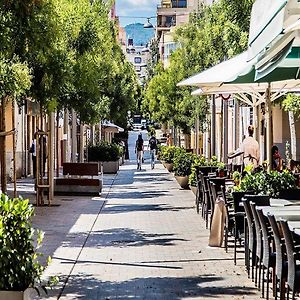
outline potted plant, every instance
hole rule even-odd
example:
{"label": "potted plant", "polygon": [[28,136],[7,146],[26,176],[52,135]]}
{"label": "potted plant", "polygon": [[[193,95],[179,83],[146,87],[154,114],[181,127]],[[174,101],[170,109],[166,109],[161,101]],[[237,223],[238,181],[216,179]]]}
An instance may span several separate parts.
{"label": "potted plant", "polygon": [[189,176],[189,185],[192,191],[196,196],[197,192],[197,179],[198,181],[197,174],[197,168],[201,166],[205,166],[207,163],[206,158],[203,156],[199,157],[198,155],[193,155],[193,160],[191,168],[191,173]]}
{"label": "potted plant", "polygon": [[165,162],[165,166],[169,172],[172,172],[173,170],[173,162],[174,156],[176,149],[176,147],[174,146],[168,146],[163,148],[163,157]]}
{"label": "potted plant", "polygon": [[216,166],[217,166],[218,170],[217,171],[219,177],[224,177],[225,175],[225,164],[222,162],[218,162]]}
{"label": "potted plant", "polygon": [[34,295],[39,295],[42,290],[46,291],[44,286],[41,285],[41,276],[44,268],[37,260],[42,254],[37,251],[41,245],[43,238],[43,232],[33,229],[31,221],[34,211],[33,207],[29,204],[29,200],[24,200],[19,198],[11,199],[6,194],[0,194],[0,281],[0,300],[15,300],[32,299]]}
{"label": "potted plant", "polygon": [[114,143],[109,143],[105,141],[100,141],[102,142],[95,144],[97,145],[89,145],[88,148],[88,161],[93,162],[99,162],[101,165],[103,169],[103,173],[108,174],[116,174],[119,169],[119,160],[122,154],[122,150],[120,146]]}
{"label": "potted plant", "polygon": [[185,152],[184,149],[180,149],[182,150],[177,150],[174,156],[174,164],[173,168],[175,175],[175,177],[177,181],[182,188],[187,189],[188,187],[189,180],[189,176],[191,173],[191,168],[193,160],[193,155],[190,153]]}

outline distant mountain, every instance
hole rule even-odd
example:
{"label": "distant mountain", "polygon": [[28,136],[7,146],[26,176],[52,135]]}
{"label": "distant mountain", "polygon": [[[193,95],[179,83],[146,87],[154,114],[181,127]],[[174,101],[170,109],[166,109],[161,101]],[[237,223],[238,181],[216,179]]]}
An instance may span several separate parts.
{"label": "distant mountain", "polygon": [[136,24],[130,24],[126,26],[125,27],[125,28],[127,39],[132,38],[135,46],[144,45],[145,45],[153,38],[155,33],[153,28],[144,28],[144,24],[138,23],[134,23]]}

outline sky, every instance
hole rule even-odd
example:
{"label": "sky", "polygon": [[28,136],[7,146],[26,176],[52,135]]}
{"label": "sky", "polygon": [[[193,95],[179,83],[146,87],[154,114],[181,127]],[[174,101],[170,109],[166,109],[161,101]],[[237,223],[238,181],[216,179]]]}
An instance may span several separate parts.
{"label": "sky", "polygon": [[[120,17],[120,22],[123,27],[128,24],[137,23],[147,23],[147,17],[156,17],[156,10],[157,6],[162,0],[116,0],[116,15]],[[149,21],[155,25],[156,20],[157,19],[153,18]]]}

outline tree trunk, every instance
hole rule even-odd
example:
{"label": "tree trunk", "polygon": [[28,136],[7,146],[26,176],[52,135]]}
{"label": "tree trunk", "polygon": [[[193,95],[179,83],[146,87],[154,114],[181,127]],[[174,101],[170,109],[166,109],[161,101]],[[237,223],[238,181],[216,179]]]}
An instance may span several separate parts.
{"label": "tree trunk", "polygon": [[71,159],[73,163],[77,162],[77,155],[76,157],[77,151],[77,118],[75,110],[73,108],[72,113],[72,137],[71,141],[72,145],[71,150],[72,151],[71,155]]}
{"label": "tree trunk", "polygon": [[297,149],[296,144],[297,146],[296,137],[296,129],[295,124],[294,113],[290,111],[288,112],[289,120],[290,131],[291,139],[291,158],[294,160],[296,160],[296,155]]}
{"label": "tree trunk", "polygon": [[84,161],[84,125],[82,124],[80,124],[80,154],[79,152],[80,156],[80,163],[83,163]]}
{"label": "tree trunk", "polygon": [[56,177],[59,177],[60,159],[60,155],[59,148],[60,150],[59,143],[59,111],[57,111],[56,114],[56,130],[55,145],[56,161]]}
{"label": "tree trunk", "polygon": [[[3,193],[7,193],[7,179],[6,172],[7,174],[6,161],[6,136],[4,135],[0,137],[0,148],[1,154],[0,152],[1,160],[1,189]],[[1,111],[0,128],[0,132],[5,132],[6,130],[6,117],[5,113],[6,109],[6,97],[1,98],[1,108],[0,106]]]}
{"label": "tree trunk", "polygon": [[13,178],[14,194],[14,198],[18,197],[17,196],[17,184],[16,186],[17,181],[17,177],[16,162],[16,135],[18,131],[17,130],[15,127],[16,126],[15,123],[15,102],[14,100],[12,103],[12,129],[15,130],[13,136],[12,135],[13,139]]}

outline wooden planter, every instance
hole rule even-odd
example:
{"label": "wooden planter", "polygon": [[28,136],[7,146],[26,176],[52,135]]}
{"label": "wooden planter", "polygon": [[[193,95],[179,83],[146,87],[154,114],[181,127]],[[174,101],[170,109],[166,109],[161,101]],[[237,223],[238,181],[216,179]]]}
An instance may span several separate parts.
{"label": "wooden planter", "polygon": [[165,163],[165,166],[168,171],[171,172],[173,171],[173,163]]}
{"label": "wooden planter", "polygon": [[30,288],[29,288],[24,291],[25,292],[17,291],[1,291],[0,289],[0,300],[30,300],[37,296],[37,293],[34,289]]}
{"label": "wooden planter", "polygon": [[188,184],[189,178],[189,176],[175,176],[176,179],[181,188],[186,189],[190,188],[189,187],[189,182]]}

